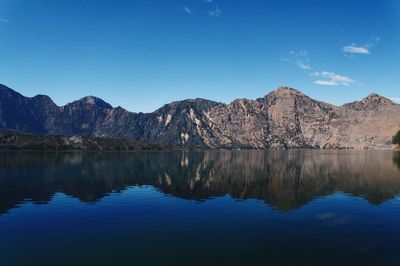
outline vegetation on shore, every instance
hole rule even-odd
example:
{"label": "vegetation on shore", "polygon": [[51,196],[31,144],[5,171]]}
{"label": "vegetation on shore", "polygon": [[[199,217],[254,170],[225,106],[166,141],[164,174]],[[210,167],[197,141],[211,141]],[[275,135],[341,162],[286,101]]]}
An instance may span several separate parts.
{"label": "vegetation on shore", "polygon": [[188,149],[189,147],[174,145],[166,145],[154,143],[144,143],[127,139],[118,139],[102,137],[69,136],[51,135],[43,135],[28,133],[22,131],[10,130],[2,130],[0,133],[0,150],[56,150],[60,151],[73,150],[113,150],[118,151],[141,150],[167,150]]}
{"label": "vegetation on shore", "polygon": [[393,136],[393,141],[392,139],[393,144],[397,145],[399,148],[400,144],[400,132],[399,130],[395,136]]}
{"label": "vegetation on shore", "polygon": [[393,157],[393,162],[400,170],[400,151],[396,152],[394,152]]}

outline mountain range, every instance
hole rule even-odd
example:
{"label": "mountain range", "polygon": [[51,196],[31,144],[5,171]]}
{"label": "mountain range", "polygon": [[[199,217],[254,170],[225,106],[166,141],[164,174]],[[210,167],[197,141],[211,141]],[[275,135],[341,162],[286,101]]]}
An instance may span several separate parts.
{"label": "mountain range", "polygon": [[165,105],[151,113],[138,113],[130,112],[120,107],[115,108],[101,99],[91,96],[86,97],[63,106],[56,105],[49,96],[41,95],[26,97],[6,86],[0,84],[0,128],[18,130],[39,134],[47,134],[69,136],[78,135],[83,136],[120,138],[149,143],[156,143],[216,148],[290,149],[308,148],[327,149],[380,149],[391,148],[392,137],[400,128],[400,105],[380,95],[372,94],[362,100],[338,106],[315,100],[292,88],[281,87],[256,100],[239,99],[227,104],[199,98],[173,102]]}

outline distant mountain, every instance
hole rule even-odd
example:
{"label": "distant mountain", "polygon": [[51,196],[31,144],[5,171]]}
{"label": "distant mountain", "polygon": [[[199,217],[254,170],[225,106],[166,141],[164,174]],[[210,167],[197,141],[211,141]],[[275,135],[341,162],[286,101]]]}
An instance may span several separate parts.
{"label": "distant mountain", "polygon": [[239,99],[227,104],[201,99],[194,99],[172,102],[151,113],[132,113],[120,107],[115,108],[97,97],[89,96],[60,107],[55,104],[48,96],[40,95],[31,98],[25,97],[4,85],[0,85],[0,128],[20,130],[40,134],[53,134],[69,136],[76,135],[99,137],[125,138],[142,142],[185,145],[216,148],[238,148],[283,149],[304,148],[339,149],[343,148],[360,149],[379,149],[391,147],[391,138],[400,128],[400,105],[376,94],[372,94],[360,101],[338,106],[314,100],[293,88],[281,87],[261,98],[253,100]]}

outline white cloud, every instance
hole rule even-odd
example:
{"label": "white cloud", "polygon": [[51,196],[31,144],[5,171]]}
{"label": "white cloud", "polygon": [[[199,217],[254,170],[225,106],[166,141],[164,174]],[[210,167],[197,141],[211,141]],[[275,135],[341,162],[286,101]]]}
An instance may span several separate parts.
{"label": "white cloud", "polygon": [[190,10],[187,6],[183,6],[182,8],[185,13],[189,14],[193,14],[191,10],[191,8]]}
{"label": "white cloud", "polygon": [[313,82],[315,84],[325,86],[348,86],[356,84],[359,85],[363,85],[363,84],[350,78],[346,76],[335,74],[334,72],[324,71],[315,71],[311,65],[310,60],[308,56],[308,52],[304,50],[300,50],[296,51],[289,51],[288,56],[279,58],[282,61],[292,63],[303,70],[310,75],[319,78]]}
{"label": "white cloud", "polygon": [[356,44],[352,44],[352,45],[345,46],[342,48],[344,52],[348,53],[359,54],[370,54],[370,52],[368,48],[366,47],[358,47],[354,45]]}
{"label": "white cloud", "polygon": [[314,81],[315,84],[325,86],[335,86],[339,85],[335,82],[330,80],[318,80]]}
{"label": "white cloud", "polygon": [[281,58],[280,60],[282,61],[294,63],[296,65],[300,68],[307,71],[312,69],[311,65],[310,65],[307,51],[301,50],[297,50],[299,51],[289,51],[288,53],[288,57]]}
{"label": "white cloud", "polygon": [[312,67],[308,64],[298,61],[296,61],[295,64],[302,69],[307,70],[312,70]]}
{"label": "white cloud", "polygon": [[370,55],[370,51],[380,40],[380,38],[378,37],[372,37],[368,42],[363,45],[358,45],[354,43],[350,44],[352,45],[347,45],[341,48],[345,53],[356,54]]}
{"label": "white cloud", "polygon": [[341,75],[336,74],[333,72],[325,71],[321,71],[323,72],[315,72],[311,74],[313,76],[323,78],[315,81],[313,82],[318,85],[329,86],[337,86],[341,85],[348,86],[355,84],[357,82],[352,79],[348,77]]}
{"label": "white cloud", "polygon": [[207,13],[209,16],[218,17],[221,15],[221,11],[217,5],[214,10],[209,10]]}
{"label": "white cloud", "polygon": [[9,20],[4,18],[0,18],[0,22],[2,23],[6,23],[10,21]]}

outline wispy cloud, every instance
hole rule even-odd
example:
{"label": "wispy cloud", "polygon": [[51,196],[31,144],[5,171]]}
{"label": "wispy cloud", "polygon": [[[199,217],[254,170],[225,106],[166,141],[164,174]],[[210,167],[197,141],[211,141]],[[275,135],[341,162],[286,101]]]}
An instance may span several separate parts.
{"label": "wispy cloud", "polygon": [[4,18],[0,18],[0,23],[5,23],[9,22],[9,20]]}
{"label": "wispy cloud", "polygon": [[300,50],[296,51],[289,51],[289,54],[297,57],[306,57],[308,56],[308,52],[304,50]]}
{"label": "wispy cloud", "polygon": [[191,11],[192,10],[187,7],[187,6],[183,6],[182,9],[185,13],[192,15],[194,13]]}
{"label": "wispy cloud", "polygon": [[363,84],[349,77],[342,75],[340,75],[330,71],[315,71],[311,65],[308,52],[304,50],[293,50],[289,51],[287,56],[280,58],[281,61],[292,63],[306,72],[311,76],[319,78],[313,82],[315,84],[325,86],[337,86],[341,85],[344,86],[348,86],[356,84],[361,85]]}
{"label": "wispy cloud", "polygon": [[358,47],[354,44],[346,46],[345,46],[342,48],[344,52],[348,53],[357,54],[370,54],[370,52],[368,48],[362,46]]}
{"label": "wispy cloud", "polygon": [[302,69],[307,70],[312,70],[312,67],[308,64],[303,63],[299,61],[296,61],[295,64]]}
{"label": "wispy cloud", "polygon": [[[199,10],[197,10],[196,14],[199,15],[204,12],[207,16],[216,17],[222,16],[221,15],[222,11],[218,6],[214,4],[214,0],[200,0],[204,3],[204,4],[199,7]],[[189,15],[193,15],[194,14],[193,9],[187,6],[182,6],[182,11]]]}
{"label": "wispy cloud", "polygon": [[348,86],[352,85],[356,83],[356,81],[346,76],[340,75],[333,72],[325,71],[321,71],[323,72],[315,72],[310,74],[313,76],[321,78],[313,82],[318,85],[329,86],[340,86],[338,85]]}
{"label": "wispy cloud", "polygon": [[301,50],[297,50],[299,51],[289,51],[288,56],[280,59],[282,60],[282,61],[294,63],[295,65],[304,70],[312,70],[312,68],[310,64],[307,51]]}
{"label": "wispy cloud", "polygon": [[342,49],[345,53],[356,54],[364,55],[368,55],[371,53],[371,49],[376,46],[377,43],[379,42],[380,38],[376,37],[374,37],[368,42],[362,45],[358,45],[355,43],[342,47]]}
{"label": "wispy cloud", "polygon": [[221,15],[221,8],[220,10],[218,6],[216,6],[215,9],[211,10],[210,9],[207,13],[209,16],[218,17]]}

